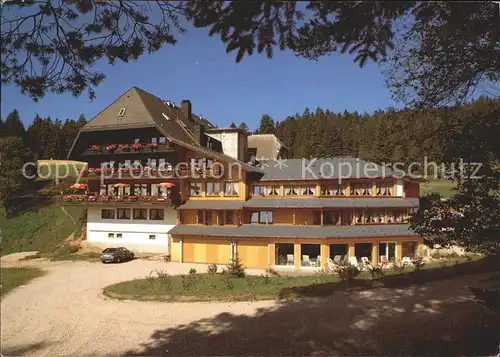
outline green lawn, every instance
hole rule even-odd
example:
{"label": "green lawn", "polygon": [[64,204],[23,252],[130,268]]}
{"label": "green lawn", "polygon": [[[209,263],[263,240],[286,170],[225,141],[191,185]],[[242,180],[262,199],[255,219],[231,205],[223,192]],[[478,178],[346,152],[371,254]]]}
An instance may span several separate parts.
{"label": "green lawn", "polygon": [[64,160],[38,160],[37,164],[39,168],[39,176],[38,180],[53,180],[57,174],[60,178],[65,177],[78,177],[78,172],[83,168],[87,166],[87,163],[78,161]]}
{"label": "green lawn", "polygon": [[39,251],[43,253],[52,253],[58,247],[75,231],[81,230],[82,223],[81,220],[85,215],[85,208],[76,206],[66,207],[66,210],[76,222],[76,225],[71,218],[66,215],[58,204],[51,204],[32,211],[26,212],[11,218],[6,218],[5,210],[2,204],[0,208],[0,222],[2,243],[0,249],[0,254],[4,255],[16,252],[27,251]]}
{"label": "green lawn", "polygon": [[438,179],[436,180],[431,180],[427,182],[421,183],[420,190],[421,196],[432,193],[439,193],[443,197],[447,198],[452,196],[455,192],[453,189],[455,186],[451,180]]}
{"label": "green lawn", "polygon": [[458,267],[468,265],[463,263],[476,263],[480,256],[476,256],[469,258],[459,257],[443,262],[431,262],[418,271],[411,267],[406,267],[402,272],[391,269],[384,270],[385,276],[379,279],[373,279],[370,273],[366,271],[360,273],[351,284],[340,281],[337,275],[331,274],[271,276],[248,276],[244,278],[232,278],[222,274],[202,274],[166,276],[160,276],[153,271],[150,277],[122,282],[104,288],[104,294],[114,298],[145,300],[176,301],[220,301],[259,300],[282,298],[291,298],[306,295],[312,293],[331,293],[336,289],[343,289],[349,286],[371,287],[374,283],[391,284],[407,281],[415,281],[430,279],[444,273],[448,274]]}
{"label": "green lawn", "polygon": [[0,294],[2,297],[13,289],[19,286],[27,283],[31,280],[41,276],[45,273],[42,270],[34,268],[1,268],[0,281],[1,283]]}

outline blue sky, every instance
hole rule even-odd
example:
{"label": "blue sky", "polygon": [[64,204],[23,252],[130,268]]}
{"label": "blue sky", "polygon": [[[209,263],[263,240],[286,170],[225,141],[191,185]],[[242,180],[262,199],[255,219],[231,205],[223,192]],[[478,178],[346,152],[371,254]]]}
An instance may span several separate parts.
{"label": "blue sky", "polygon": [[97,98],[91,102],[85,94],[79,98],[74,98],[70,94],[58,95],[49,94],[37,103],[22,95],[16,86],[2,86],[1,114],[3,119],[12,110],[17,108],[24,123],[29,124],[37,113],[43,117],[50,116],[54,119],[77,118],[81,112],[90,119],[129,88],[134,85],[165,99],[172,100],[178,104],[185,98],[193,102],[193,112],[201,115],[220,127],[228,126],[233,120],[237,125],[244,120],[252,130],[257,127],[262,114],[267,114],[279,121],[297,112],[302,113],[307,106],[312,110],[318,107],[337,112],[347,111],[371,112],[375,110],[402,106],[391,99],[389,90],[385,87],[383,77],[377,65],[371,63],[362,68],[355,64],[351,56],[334,55],[314,61],[296,57],[293,53],[275,50],[273,59],[269,60],[264,54],[245,57],[239,64],[235,62],[236,52],[226,54],[224,45],[217,36],[209,37],[205,29],[190,29],[184,34],[177,36],[178,44],[174,46],[166,46],[154,54],[142,56],[137,62],[119,63],[113,66],[104,63],[97,65],[98,69],[106,73],[107,78],[96,90]]}

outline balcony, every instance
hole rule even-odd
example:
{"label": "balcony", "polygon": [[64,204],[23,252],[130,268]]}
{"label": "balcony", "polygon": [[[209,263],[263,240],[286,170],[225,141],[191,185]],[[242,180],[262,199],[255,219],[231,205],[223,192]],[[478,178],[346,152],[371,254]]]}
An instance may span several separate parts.
{"label": "balcony", "polygon": [[171,152],[175,151],[168,144],[150,143],[144,144],[136,143],[138,144],[120,144],[98,145],[93,145],[85,150],[82,155],[85,156],[95,155],[126,154],[153,153],[154,152],[162,153]]}
{"label": "balcony", "polygon": [[171,169],[159,168],[152,168],[145,166],[147,167],[123,168],[116,169],[112,168],[105,168],[101,169],[97,168],[91,168],[81,171],[81,178],[105,178],[112,179],[116,178],[123,179],[145,179],[143,178],[158,179],[185,178],[196,178],[207,177],[220,178],[223,174],[223,168],[219,167],[212,169],[208,168],[182,167],[176,167]]}
{"label": "balcony", "polygon": [[58,198],[58,201],[63,205],[154,205],[158,204],[167,205],[172,205],[179,202],[175,197],[149,196],[108,196],[86,195],[67,195]]}

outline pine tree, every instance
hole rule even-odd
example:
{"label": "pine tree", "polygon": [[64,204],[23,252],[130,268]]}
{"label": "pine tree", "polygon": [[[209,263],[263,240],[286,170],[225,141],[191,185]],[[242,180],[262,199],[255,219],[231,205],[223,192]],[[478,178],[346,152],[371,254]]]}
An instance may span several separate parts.
{"label": "pine tree", "polygon": [[11,136],[24,138],[25,133],[25,129],[23,124],[20,118],[18,111],[16,109],[9,113],[4,124],[5,128],[6,136]]}
{"label": "pine tree", "polygon": [[77,121],[77,124],[79,128],[81,128],[88,123],[87,122],[87,121],[84,114],[82,113],[81,113]]}
{"label": "pine tree", "polygon": [[3,201],[5,206],[10,197],[20,194],[22,185],[25,180],[22,173],[22,167],[29,152],[25,146],[22,138],[18,136],[7,136],[9,137],[0,138],[0,162],[2,162],[0,173],[0,201]]}
{"label": "pine tree", "polygon": [[274,134],[275,128],[274,120],[269,116],[269,115],[265,114],[261,116],[260,125],[256,133],[257,134]]}
{"label": "pine tree", "polygon": [[237,128],[234,122],[231,122],[231,123],[229,127],[233,129],[236,129]]}
{"label": "pine tree", "polygon": [[1,117],[0,118],[0,138],[5,137],[6,135],[6,129],[5,124]]}
{"label": "pine tree", "polygon": [[242,122],[239,127],[239,128],[245,132],[249,132],[249,128],[247,124],[244,122]]}

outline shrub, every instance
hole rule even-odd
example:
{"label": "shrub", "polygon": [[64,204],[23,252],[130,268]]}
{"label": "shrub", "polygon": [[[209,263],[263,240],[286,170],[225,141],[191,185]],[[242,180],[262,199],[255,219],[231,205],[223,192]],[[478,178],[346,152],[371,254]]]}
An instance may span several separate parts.
{"label": "shrub", "polygon": [[197,273],[196,269],[192,268],[189,270],[189,275],[195,275]]}
{"label": "shrub", "polygon": [[372,279],[377,279],[382,277],[385,276],[385,272],[381,266],[373,266],[370,270],[370,274]]}
{"label": "shrub", "polygon": [[347,282],[351,281],[358,275],[359,275],[360,271],[357,267],[353,265],[348,262],[341,262],[337,264],[337,268],[336,273],[340,280],[343,281],[347,281]]}
{"label": "shrub", "polygon": [[395,274],[400,274],[404,272],[405,266],[406,265],[402,264],[396,262],[393,264],[393,268],[392,268]]}
{"label": "shrub", "polygon": [[227,271],[230,276],[238,278],[242,278],[246,276],[245,270],[243,266],[240,261],[238,253],[236,253],[234,258],[230,260],[230,262],[227,266]]}
{"label": "shrub", "polygon": [[415,271],[418,271],[426,265],[425,261],[424,261],[422,256],[415,257],[417,258],[412,259],[412,262],[414,266]]}
{"label": "shrub", "polygon": [[194,290],[196,287],[196,281],[195,274],[191,274],[187,275],[181,275],[181,282],[183,290],[188,290],[186,291]]}
{"label": "shrub", "polygon": [[213,263],[209,265],[207,269],[207,273],[210,274],[216,274],[218,269],[217,265]]}
{"label": "shrub", "polygon": [[271,281],[269,275],[267,274],[261,274],[261,276],[263,280],[263,284],[266,285],[270,284]]}
{"label": "shrub", "polygon": [[149,275],[146,278],[147,282],[156,290],[160,290],[165,289],[170,290],[172,286],[171,276],[168,274],[166,270],[158,269],[156,269],[151,271]]}
{"label": "shrub", "polygon": [[234,288],[234,284],[230,277],[225,277],[224,276],[223,281],[227,290],[233,290]]}

